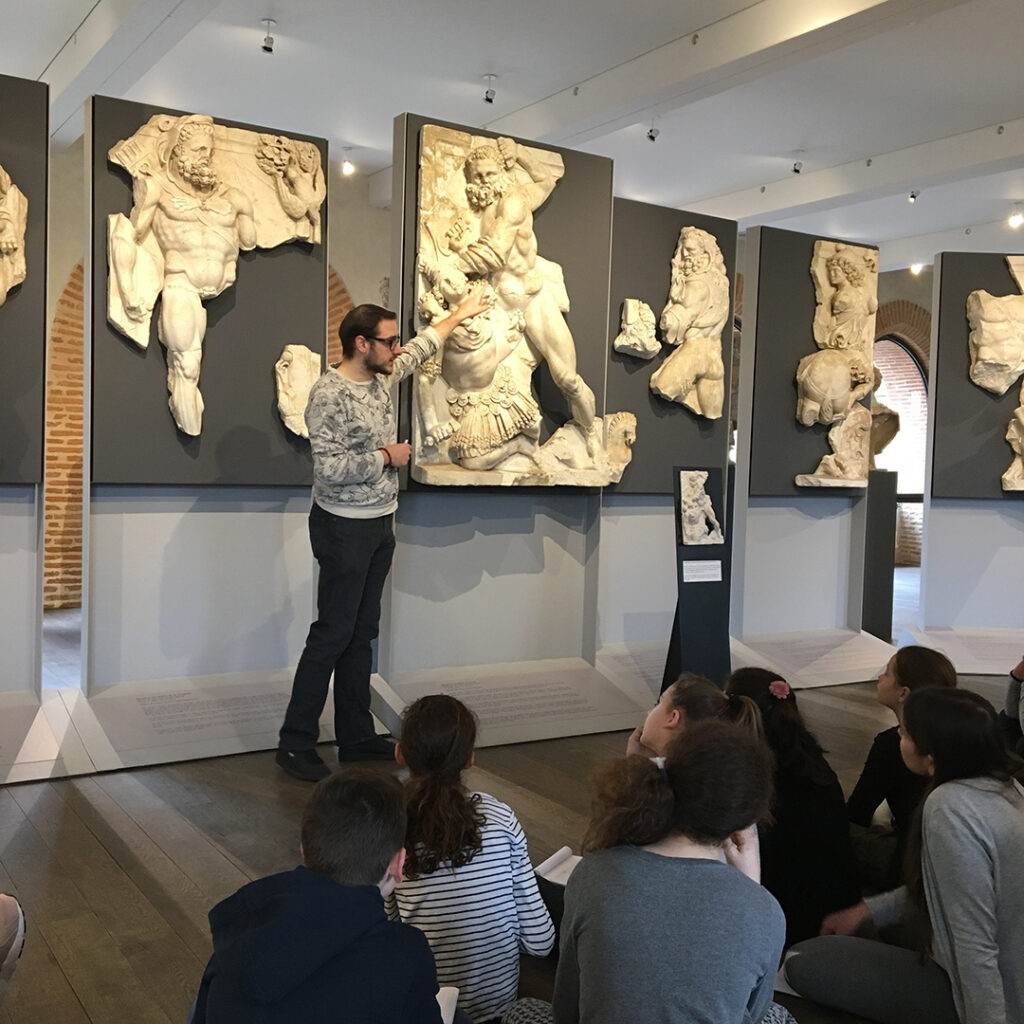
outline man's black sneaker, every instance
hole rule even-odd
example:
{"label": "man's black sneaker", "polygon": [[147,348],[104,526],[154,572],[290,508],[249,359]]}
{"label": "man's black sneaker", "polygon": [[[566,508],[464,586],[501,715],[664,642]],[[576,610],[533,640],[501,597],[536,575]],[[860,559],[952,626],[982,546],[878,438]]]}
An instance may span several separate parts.
{"label": "man's black sneaker", "polygon": [[319,755],[315,749],[301,750],[287,750],[279,748],[276,752],[275,762],[288,774],[303,781],[316,782],[330,775],[331,771]]}
{"label": "man's black sneaker", "polygon": [[394,741],[383,736],[376,735],[356,744],[339,748],[338,756],[340,762],[381,761],[395,761],[395,745]]}

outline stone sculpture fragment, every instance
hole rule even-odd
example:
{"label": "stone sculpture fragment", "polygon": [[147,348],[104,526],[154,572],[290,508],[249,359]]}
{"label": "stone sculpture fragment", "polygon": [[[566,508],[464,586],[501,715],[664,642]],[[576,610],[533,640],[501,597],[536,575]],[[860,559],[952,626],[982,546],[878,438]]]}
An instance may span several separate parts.
{"label": "stone sculpture fragment", "polygon": [[321,356],[304,345],[290,344],[285,346],[274,368],[277,394],[277,408],[286,427],[294,433],[308,439],[309,434],[304,415],[311,388],[321,374]]}
{"label": "stone sculpture fragment", "polygon": [[834,425],[827,436],[832,452],[824,457],[813,473],[799,474],[795,479],[797,486],[836,487],[866,486],[870,458],[871,412],[860,403],[874,388],[873,348],[877,302],[877,252],[870,248],[820,240],[815,243],[810,269],[817,302],[812,328],[818,351],[802,358],[796,372],[797,397],[796,418],[807,427],[815,423]]}
{"label": "stone sculpture fragment", "polygon": [[126,169],[133,179],[134,204],[129,216],[115,214],[108,216],[108,321],[141,348],[148,348],[156,299],[161,299],[157,336],[167,351],[169,408],[180,431],[196,437],[201,431],[204,400],[198,388],[207,313],[203,304],[234,285],[240,251],[272,247],[298,239],[316,243],[320,235],[319,209],[325,194],[318,150],[308,144],[217,124],[207,115],[158,115],[109,150],[109,161]]}
{"label": "stone sculpture fragment", "polygon": [[693,226],[684,226],[681,231],[673,258],[669,299],[662,313],[660,324],[664,340],[676,348],[651,377],[650,389],[661,397],[680,403],[705,418],[716,419],[721,417],[724,404],[724,371],[721,336],[728,319],[730,288],[723,257],[716,238],[708,232]]}
{"label": "stone sculpture fragment", "polygon": [[0,306],[5,304],[9,291],[25,280],[27,271],[25,244],[28,208],[28,200],[10,177],[4,168],[0,165]]}
{"label": "stone sculpture fragment", "polygon": [[[414,391],[413,477],[421,482],[466,485],[574,484],[600,486],[620,479],[635,435],[635,418],[626,413],[597,418],[594,394],[577,370],[575,343],[564,316],[570,305],[560,265],[538,254],[532,214],[547,200],[565,173],[559,154],[521,145],[508,138],[493,139],[429,124],[421,132],[417,296],[417,312],[424,326],[441,320],[462,301],[473,282],[483,282],[491,303],[487,312],[461,324],[417,373]],[[542,443],[542,415],[532,387],[533,372],[543,361],[568,401],[572,419]]]}
{"label": "stone sculpture fragment", "polygon": [[652,359],[661,349],[661,344],[656,336],[656,322],[654,314],[649,305],[641,300],[633,298],[626,298],[623,303],[620,325],[620,332],[614,340],[613,346],[616,351],[643,359]]}
{"label": "stone sculpture fragment", "polygon": [[[968,296],[966,307],[969,324],[970,379],[979,386],[997,395],[1005,394],[1024,373],[1024,255],[1007,256],[1006,261],[1010,272],[1020,291],[1017,295],[995,296],[984,290],[974,290]],[[1002,489],[1010,491],[1024,490],[1024,384],[1022,387],[1019,402],[1009,423],[1005,437],[1013,452],[1013,461],[1001,478]]]}
{"label": "stone sculpture fragment", "polygon": [[705,489],[708,472],[699,470],[682,470],[680,474],[680,513],[682,528],[683,545],[704,545],[724,543],[724,537],[711,500]]}

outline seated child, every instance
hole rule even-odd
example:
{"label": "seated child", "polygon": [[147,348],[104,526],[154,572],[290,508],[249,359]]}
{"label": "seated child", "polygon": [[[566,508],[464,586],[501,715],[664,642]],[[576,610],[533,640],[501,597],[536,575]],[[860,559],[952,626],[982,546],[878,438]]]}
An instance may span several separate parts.
{"label": "seated child", "polygon": [[420,698],[405,710],[396,758],[410,770],[406,789],[408,812],[406,876],[388,900],[388,914],[423,930],[433,951],[441,984],[459,987],[459,1007],[477,1024],[499,1017],[517,995],[520,950],[539,957],[548,954],[554,942],[554,928],[538,889],[522,829],[512,809],[486,793],[468,792],[460,774],[473,763],[477,721],[467,707],[455,698],[441,694]]}
{"label": "seated child", "polygon": [[765,738],[775,758],[772,822],[760,830],[761,881],[780,903],[787,920],[786,946],[817,934],[824,915],[859,899],[861,891],[850,839],[843,793],[838,778],[826,760],[820,744],[806,726],[798,709],[796,693],[773,672],[759,668],[743,668],[732,673],[726,683],[726,693],[749,697],[760,709]]}
{"label": "seated child", "polygon": [[[620,1024],[637,1021],[689,1024],[694,1021],[752,1022],[779,1018],[781,1008],[772,1007],[774,981],[785,933],[785,921],[777,901],[757,883],[757,866],[746,841],[754,825],[767,811],[771,797],[771,756],[764,744],[742,728],[726,722],[708,721],[691,724],[666,750],[664,766],[633,756],[609,763],[595,777],[592,818],[584,842],[584,857],[568,880],[552,1011],[556,1024]],[[731,859],[740,869],[720,861],[723,846],[736,846]],[[518,1003],[507,1020],[525,1020]]]}
{"label": "seated child", "polygon": [[[850,823],[864,830],[869,827],[880,804],[885,800],[891,813],[891,833],[851,831],[865,883],[877,890],[891,888],[899,882],[907,837],[913,815],[923,796],[926,780],[910,771],[901,758],[898,724],[876,735],[858,781],[847,803],[847,813]],[[956,670],[947,658],[937,650],[921,646],[907,646],[896,651],[879,677],[876,696],[878,702],[893,711],[898,723],[902,720],[902,708],[911,692],[931,686],[956,687],[957,681]]]}
{"label": "seated child", "polygon": [[302,866],[249,883],[209,912],[214,951],[204,974],[195,1007],[194,1024],[296,1024],[338,1024],[441,1024],[436,975],[430,948],[419,930],[387,920],[382,899],[402,877],[406,820],[402,788],[395,779],[365,770],[350,769],[322,780],[314,790],[304,812],[301,831]]}

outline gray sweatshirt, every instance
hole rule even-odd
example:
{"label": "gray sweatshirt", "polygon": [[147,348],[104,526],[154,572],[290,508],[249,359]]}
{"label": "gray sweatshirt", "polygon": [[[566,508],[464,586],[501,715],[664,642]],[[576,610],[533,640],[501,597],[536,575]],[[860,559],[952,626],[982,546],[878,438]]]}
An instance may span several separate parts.
{"label": "gray sweatshirt", "polygon": [[428,328],[404,346],[404,351],[395,360],[391,375],[376,375],[368,382],[353,381],[331,368],[312,386],[305,414],[313,457],[313,500],[326,511],[348,518],[373,518],[393,513],[397,507],[398,475],[388,467],[380,448],[396,441],[396,427],[390,389],[437,352],[440,340],[433,328]]}
{"label": "gray sweatshirt", "polygon": [[623,1024],[640,1020],[647,1024],[746,1024],[761,1021],[772,1000],[775,977],[785,938],[785,917],[773,896],[733,867],[718,861],[661,856],[629,845],[586,855],[570,876],[567,886],[553,1002],[555,1024]]}
{"label": "gray sweatshirt", "polygon": [[[925,802],[922,823],[922,865],[926,901],[934,934],[933,945],[934,958],[948,973],[957,1012],[962,1024],[1024,1024],[1024,789],[986,777],[945,783],[934,789]],[[905,906],[905,890],[898,890],[867,899],[875,923],[881,926],[899,919]]]}

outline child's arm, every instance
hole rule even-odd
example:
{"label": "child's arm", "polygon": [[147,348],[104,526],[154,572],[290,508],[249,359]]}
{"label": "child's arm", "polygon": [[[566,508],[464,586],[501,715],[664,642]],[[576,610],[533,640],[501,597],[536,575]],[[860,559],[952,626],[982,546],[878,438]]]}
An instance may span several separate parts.
{"label": "child's arm", "polygon": [[513,812],[510,825],[512,879],[518,926],[520,950],[534,956],[546,956],[554,946],[555,930],[548,911],[539,892],[535,873],[529,859],[526,838]]}

